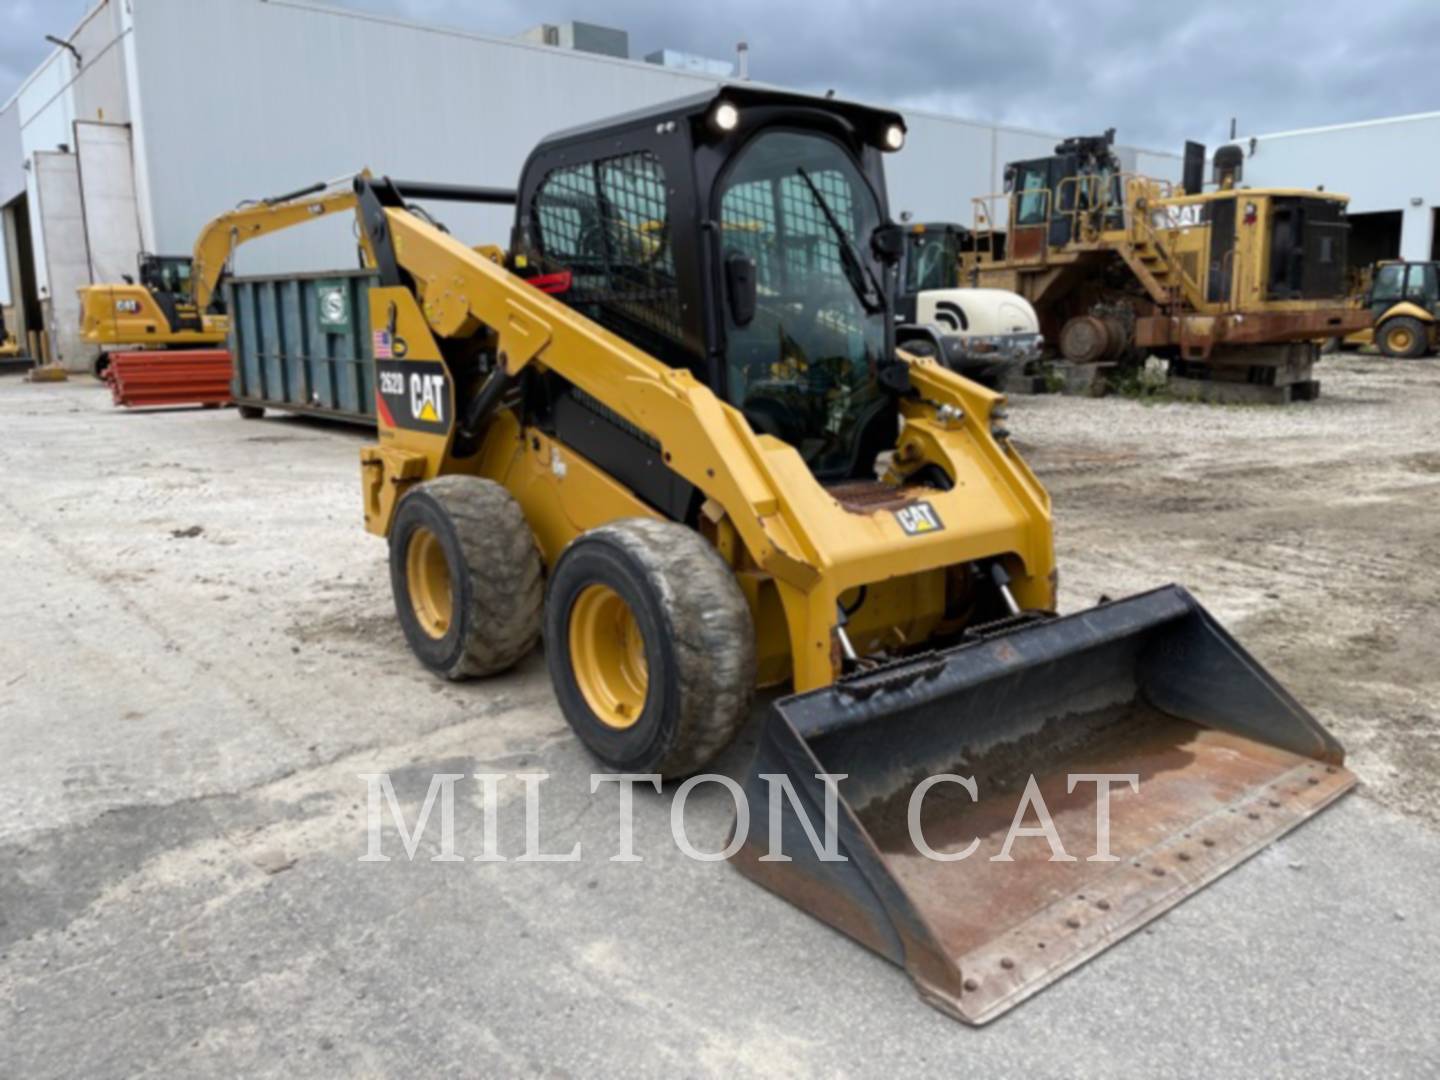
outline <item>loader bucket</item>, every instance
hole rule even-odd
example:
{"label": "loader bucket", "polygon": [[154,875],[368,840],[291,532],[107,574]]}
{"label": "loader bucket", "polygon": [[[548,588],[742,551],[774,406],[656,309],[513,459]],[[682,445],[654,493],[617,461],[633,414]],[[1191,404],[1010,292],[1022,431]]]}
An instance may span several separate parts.
{"label": "loader bucket", "polygon": [[[931,1004],[971,1024],[990,1021],[1195,892],[1331,802],[1354,784],[1339,743],[1235,642],[1184,589],[1170,586],[1069,616],[1035,622],[780,700],[768,717],[746,789],[749,815],[736,823],[745,838],[733,861],[744,874],[904,967]],[[974,778],[977,798],[954,781],[931,784],[919,802],[921,841],[930,851],[954,855],[978,840],[973,855],[949,862],[931,858],[910,838],[910,800],[921,780],[938,773]],[[1008,861],[998,861],[1032,774],[1068,861],[1057,859],[1031,799]],[[837,861],[824,859],[799,816],[822,838],[826,787],[816,774],[837,774]],[[1119,773],[1136,779],[1109,788],[1109,861],[1100,861],[1097,784],[1067,777]],[[789,862],[769,858],[773,827]],[[790,799],[773,775],[787,777],[799,799]]]}

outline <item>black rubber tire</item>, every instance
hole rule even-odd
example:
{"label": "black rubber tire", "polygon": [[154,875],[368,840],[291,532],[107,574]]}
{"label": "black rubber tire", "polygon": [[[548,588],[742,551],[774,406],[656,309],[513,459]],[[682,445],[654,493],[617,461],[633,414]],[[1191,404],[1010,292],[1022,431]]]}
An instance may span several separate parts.
{"label": "black rubber tire", "polygon": [[263,418],[265,414],[265,408],[257,406],[242,404],[237,406],[237,410],[240,418],[247,420],[255,420]]}
{"label": "black rubber tire", "polygon": [[[401,499],[390,533],[390,577],[398,617],[412,651],[427,668],[451,680],[496,674],[513,666],[533,648],[539,637],[543,604],[543,567],[536,540],[515,498],[501,485],[488,479],[451,474],[418,484]],[[410,596],[406,568],[408,546],[421,526],[435,536],[443,550],[450,577],[453,616],[444,637],[434,638],[421,627]]]}
{"label": "black rubber tire", "polygon": [[[728,745],[745,721],[753,695],[756,676],[755,637],[750,611],[733,573],[710,544],[684,524],[633,517],[590,530],[570,544],[557,563],[550,579],[545,612],[546,658],[560,707],[574,731],[596,757],[618,772],[657,773],[669,780],[698,771]],[[619,594],[636,619],[644,645],[649,679],[644,704],[634,725],[621,730],[604,724],[591,709],[576,682],[569,647],[569,622],[575,599],[591,584],[604,584]]]}
{"label": "black rubber tire", "polygon": [[[1384,321],[1375,331],[1375,340],[1383,355],[1393,358],[1412,359],[1426,355],[1429,339],[1428,328],[1421,320],[1408,316],[1395,316]],[[1410,333],[1410,345],[1404,350],[1392,350],[1389,343],[1391,332],[1397,329],[1408,329]]]}

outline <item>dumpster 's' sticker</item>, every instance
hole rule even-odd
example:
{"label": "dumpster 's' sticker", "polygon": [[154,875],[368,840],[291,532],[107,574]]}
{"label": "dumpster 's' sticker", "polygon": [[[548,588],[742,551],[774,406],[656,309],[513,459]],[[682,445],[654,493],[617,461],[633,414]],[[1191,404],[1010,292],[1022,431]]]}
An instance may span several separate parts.
{"label": "dumpster 's' sticker", "polygon": [[343,283],[327,282],[317,285],[319,325],[328,332],[343,332],[349,329],[350,321],[349,305],[347,301],[347,290]]}
{"label": "dumpster 's' sticker", "polygon": [[939,531],[944,528],[941,520],[932,505],[924,501],[919,501],[894,511],[894,516],[906,534],[912,536]]}
{"label": "dumpster 's' sticker", "polygon": [[387,426],[440,434],[447,433],[450,425],[450,393],[444,366],[439,362],[377,360],[377,409],[381,423]]}

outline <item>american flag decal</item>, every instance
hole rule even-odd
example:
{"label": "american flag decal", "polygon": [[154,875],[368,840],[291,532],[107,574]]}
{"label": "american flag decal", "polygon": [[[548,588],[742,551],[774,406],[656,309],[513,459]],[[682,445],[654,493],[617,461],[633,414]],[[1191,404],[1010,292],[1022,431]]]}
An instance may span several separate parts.
{"label": "american flag decal", "polygon": [[388,330],[381,329],[373,331],[373,355],[375,359],[388,359],[392,357],[391,336]]}

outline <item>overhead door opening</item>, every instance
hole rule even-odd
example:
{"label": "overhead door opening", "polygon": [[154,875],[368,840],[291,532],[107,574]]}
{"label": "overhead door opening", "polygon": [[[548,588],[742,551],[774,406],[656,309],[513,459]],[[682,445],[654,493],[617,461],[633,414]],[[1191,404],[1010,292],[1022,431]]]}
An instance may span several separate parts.
{"label": "overhead door opening", "polygon": [[9,329],[24,344],[28,344],[28,333],[43,329],[43,318],[37,285],[27,197],[22,193],[1,209],[7,246],[6,259],[10,273],[12,314],[13,322]]}
{"label": "overhead door opening", "polygon": [[1402,211],[1384,211],[1380,212],[1349,214],[1348,219],[1351,229],[1348,241],[1348,259],[1352,277],[1359,271],[1363,271],[1379,261],[1399,258],[1401,247]]}

